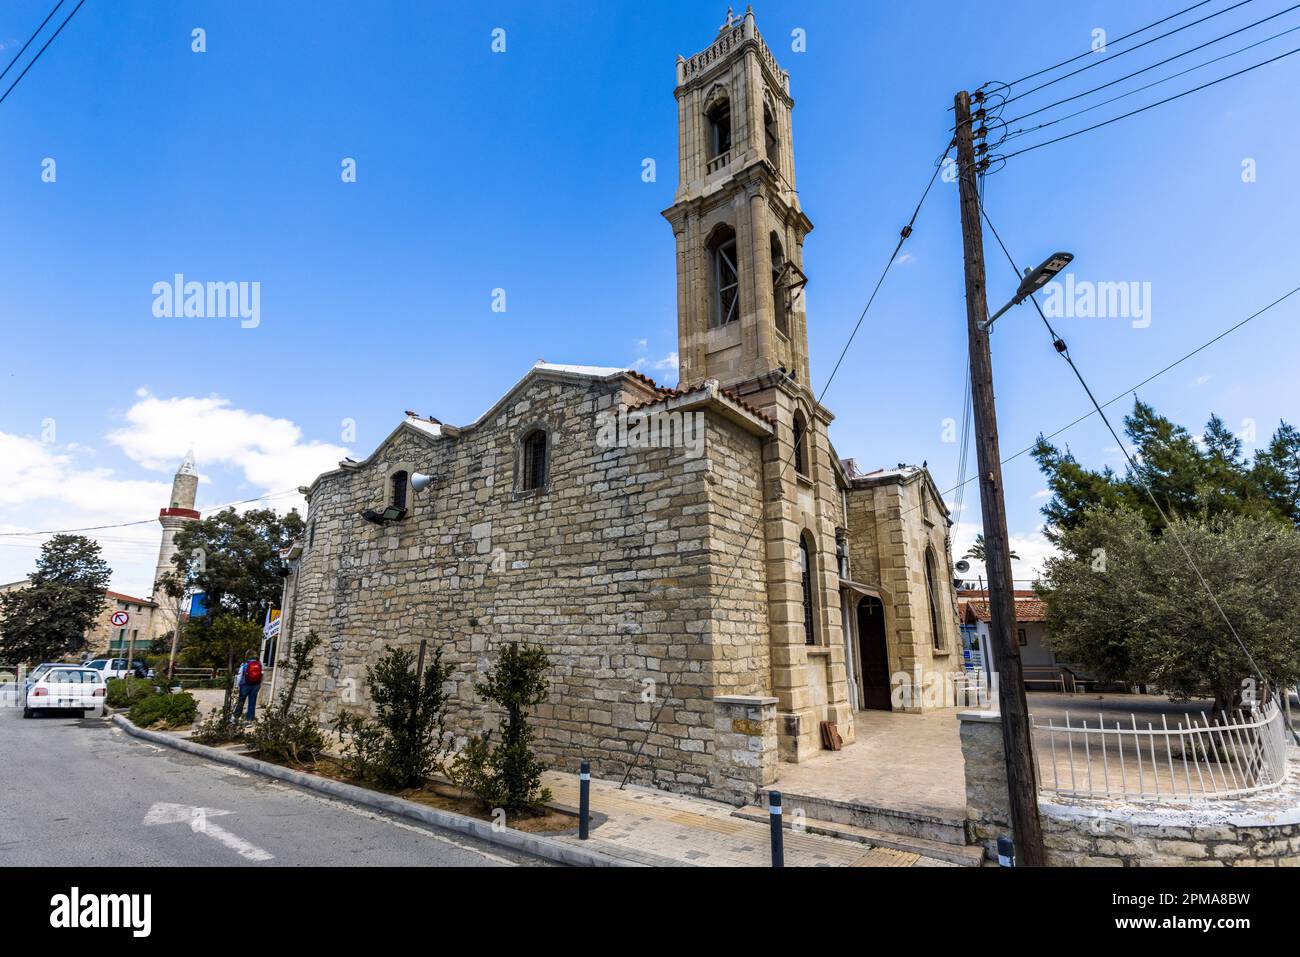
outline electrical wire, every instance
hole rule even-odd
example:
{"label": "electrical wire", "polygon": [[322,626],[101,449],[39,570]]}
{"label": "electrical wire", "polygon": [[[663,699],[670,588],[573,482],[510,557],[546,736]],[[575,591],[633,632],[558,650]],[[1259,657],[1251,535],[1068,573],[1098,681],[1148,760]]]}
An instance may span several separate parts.
{"label": "electrical wire", "polygon": [[1111,62],[1120,57],[1212,19],[1245,5],[1254,0],[1241,0],[1237,3],[1178,28],[1114,54],[1097,60],[1085,66],[1039,85],[1027,91],[1008,98],[1007,103],[1013,102],[1086,71]]}
{"label": "electrical wire", "polygon": [[[1129,464],[1131,473],[1143,487],[1165,525],[1166,530],[1174,539],[1220,617],[1239,646],[1257,677],[1264,682],[1266,678],[1223,609],[1218,599],[1165,510],[1159,502],[1145,477],[1105,413],[1069,352],[1068,347],[1057,334],[1041,308],[1034,294],[1029,297],[1052,338],[1055,349],[1068,364],[1085,393]],[[1019,268],[981,203],[981,213],[1006,257],[1018,281],[1021,276]]]}
{"label": "electrical wire", "polygon": [[1084,108],[1030,128],[1012,131],[1003,136],[994,146],[998,146],[1007,141],[1046,128],[1136,94],[1226,59],[1236,56],[1249,50],[1300,30],[1300,26],[1295,26],[1226,54],[1221,55],[1170,75]]}
{"label": "electrical wire", "polygon": [[57,0],[54,6],[46,16],[42,22],[6,66],[2,73],[0,71],[0,81],[4,78],[48,23],[62,5],[65,0]]}
{"label": "electrical wire", "polygon": [[1095,130],[1197,92],[1271,64],[1300,52],[1300,46],[1279,55],[1201,85],[1085,128],[1035,144],[1005,155],[1006,160]]}
{"label": "electrical wire", "polygon": [[1013,123],[1103,90],[1210,46],[1300,8],[1300,2],[1283,10],[1188,49],[1179,52],[1162,60],[1121,77],[1084,91],[1061,99],[1047,105],[1022,114],[1005,122]]}
{"label": "electrical wire", "polygon": [[[1201,0],[1192,5],[1162,19],[1153,22],[1109,42],[1108,46],[1113,46],[1154,27],[1174,19],[1184,14],[1203,6],[1212,0]],[[1095,55],[1095,50],[1091,49],[1050,66],[1012,81],[1008,84],[1003,84],[1008,88],[1025,81],[1050,72],[1068,64]]]}
{"label": "electrical wire", "polygon": [[0,105],[4,102],[13,90],[40,58],[45,51],[68,23],[84,4],[85,0],[79,0],[78,4],[59,26],[53,34],[40,49],[0,98]]}

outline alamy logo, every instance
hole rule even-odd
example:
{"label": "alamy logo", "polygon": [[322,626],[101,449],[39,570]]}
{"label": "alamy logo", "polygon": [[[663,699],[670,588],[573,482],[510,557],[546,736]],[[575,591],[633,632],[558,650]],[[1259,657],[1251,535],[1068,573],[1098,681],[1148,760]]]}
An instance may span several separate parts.
{"label": "alamy logo", "polygon": [[214,282],[186,281],[183,274],[175,274],[172,282],[160,281],[153,284],[152,291],[155,298],[152,306],[153,316],[160,318],[184,317],[203,318],[241,318],[241,328],[256,328],[260,323],[260,281]]}
{"label": "alamy logo", "polygon": [[596,415],[597,434],[595,439],[600,448],[683,448],[689,458],[698,458],[703,454],[705,442],[705,414],[700,411],[631,410],[621,405],[617,412],[603,411]]}
{"label": "alamy logo", "polygon": [[50,926],[62,929],[91,928],[130,928],[136,938],[149,937],[151,930],[151,894],[81,894],[78,887],[73,886],[69,894],[56,894],[51,899]]}
{"label": "alamy logo", "polygon": [[1076,281],[1073,274],[1067,274],[1064,283],[1052,281],[1043,288],[1045,314],[1052,318],[1111,318],[1130,319],[1133,328],[1147,328],[1151,322],[1151,283],[1132,281],[1106,282]]}

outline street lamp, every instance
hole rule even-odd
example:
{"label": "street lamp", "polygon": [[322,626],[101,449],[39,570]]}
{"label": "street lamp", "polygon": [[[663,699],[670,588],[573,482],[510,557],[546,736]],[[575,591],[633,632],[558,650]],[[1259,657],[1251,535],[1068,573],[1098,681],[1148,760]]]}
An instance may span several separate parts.
{"label": "street lamp", "polygon": [[1040,289],[1068,266],[1074,258],[1072,254],[1067,252],[1057,252],[1033,270],[1027,272],[1020,284],[1014,297],[993,315],[977,325],[981,332],[987,331],[995,321],[1012,307],[1019,304]]}

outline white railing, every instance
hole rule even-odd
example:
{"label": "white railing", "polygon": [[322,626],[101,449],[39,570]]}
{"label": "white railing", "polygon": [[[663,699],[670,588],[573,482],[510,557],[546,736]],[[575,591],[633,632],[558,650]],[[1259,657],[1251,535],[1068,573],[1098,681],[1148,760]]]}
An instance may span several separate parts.
{"label": "white railing", "polygon": [[1064,725],[1053,719],[1041,724],[1032,717],[1039,789],[1070,797],[1172,802],[1228,799],[1277,787],[1286,779],[1288,736],[1285,715],[1274,701],[1249,716],[1240,711],[1212,723],[1202,711],[1199,723],[1190,715],[1187,723],[1171,728],[1163,714],[1158,725],[1148,720],[1143,728],[1132,713],[1127,722],[1099,714],[1096,721],[1080,720],[1076,724],[1067,711]]}

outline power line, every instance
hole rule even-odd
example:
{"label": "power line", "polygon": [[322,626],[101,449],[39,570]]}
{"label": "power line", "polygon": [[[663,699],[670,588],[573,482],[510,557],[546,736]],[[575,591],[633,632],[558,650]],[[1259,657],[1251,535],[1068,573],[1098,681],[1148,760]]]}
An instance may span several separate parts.
{"label": "power line", "polygon": [[[815,397],[815,405],[820,406],[884,281],[897,259],[902,246],[912,234],[913,227],[953,145],[953,140],[935,164],[932,174],[907,223],[900,232],[898,241],[883,268],[831,372],[821,390]],[[765,519],[761,509],[760,516],[751,526],[731,568],[719,587],[708,614],[712,613],[733,577],[756,532]],[[665,692],[621,780],[620,788],[624,787],[639,762],[641,754],[670,697]],[[782,460],[780,475],[784,476],[801,446],[803,436],[796,431],[789,457]]]}
{"label": "power line", "polygon": [[0,95],[0,105],[4,101],[50,45],[86,1],[80,0],[77,5],[46,42],[13,82],[3,95]]}
{"label": "power line", "polygon": [[[1173,369],[1293,296],[1300,294],[1300,284],[1250,315],[1231,326],[1177,359],[1101,404],[1101,408],[1107,408]],[[1093,409],[1041,438],[1045,440],[1053,439],[1096,414]],[[1038,443],[1036,442],[1001,460],[1000,464],[1005,465],[1033,451]],[[963,488],[979,476],[974,475],[963,478],[958,484],[943,491],[944,496]],[[899,514],[905,515],[919,508],[917,504]]]}
{"label": "power line", "polygon": [[1008,98],[1005,102],[1010,103],[1057,83],[1070,78],[1095,67],[1107,64],[1120,57],[1190,28],[1222,15],[1253,1],[1254,0],[1240,0],[1237,3],[1187,24],[1109,56],[1102,58],[1071,72],[1039,85],[1025,92]]}
{"label": "power line", "polygon": [[[96,531],[150,524],[158,521],[157,517],[134,521],[86,527],[36,531],[14,532],[0,532],[0,537],[33,536],[45,536]],[[274,499],[297,493],[297,489],[290,489],[209,508],[205,511],[218,512],[241,505]]]}
{"label": "power line", "polygon": [[[1113,46],[1154,27],[1169,21],[1211,2],[1211,0],[1201,0],[1184,9],[1140,28],[1113,40],[1108,45]],[[1089,50],[1050,66],[1012,81],[1005,85],[1009,88],[1017,84],[1052,71],[1073,62],[1095,55],[1095,50]]]}
{"label": "power line", "polygon": [[1088,127],[1005,154],[1002,158],[1006,160],[1032,151],[1103,127],[1189,95],[1271,64],[1300,52],[1299,46],[1274,57],[1238,71],[1118,116],[1106,120]]}
{"label": "power line", "polygon": [[999,143],[1046,128],[1154,87],[1226,59],[1230,58],[1299,30],[1300,26],[1296,26],[1250,44],[1229,53],[1223,54],[1157,80],[1063,116],[1027,129],[1017,130],[1006,134]]}
{"label": "power line", "polygon": [[1121,77],[1079,93],[1064,98],[1006,121],[1007,125],[1046,111],[1060,105],[1076,100],[1125,81],[1166,64],[1189,54],[1200,50],[1300,8],[1298,3],[1279,12],[1175,54],[1162,60]]}
{"label": "power line", "polygon": [[9,62],[2,73],[0,71],[0,81],[6,75],[48,23],[61,6],[64,0],[57,0],[54,6],[47,15],[28,40]]}
{"label": "power line", "polygon": [[[1030,297],[1041,319],[1052,338],[1055,349],[1068,364],[1128,463],[1132,474],[1142,486],[1165,525],[1166,531],[1173,537],[1220,617],[1239,646],[1257,677],[1262,681],[1266,678],[1223,609],[1218,599],[1165,510],[1160,504],[1146,479],[1108,418],[1069,352],[1068,347],[1056,333],[1035,297],[1032,293]],[[1021,275],[1019,268],[981,204],[980,211],[1007,258],[1009,264],[1018,279]]]}

